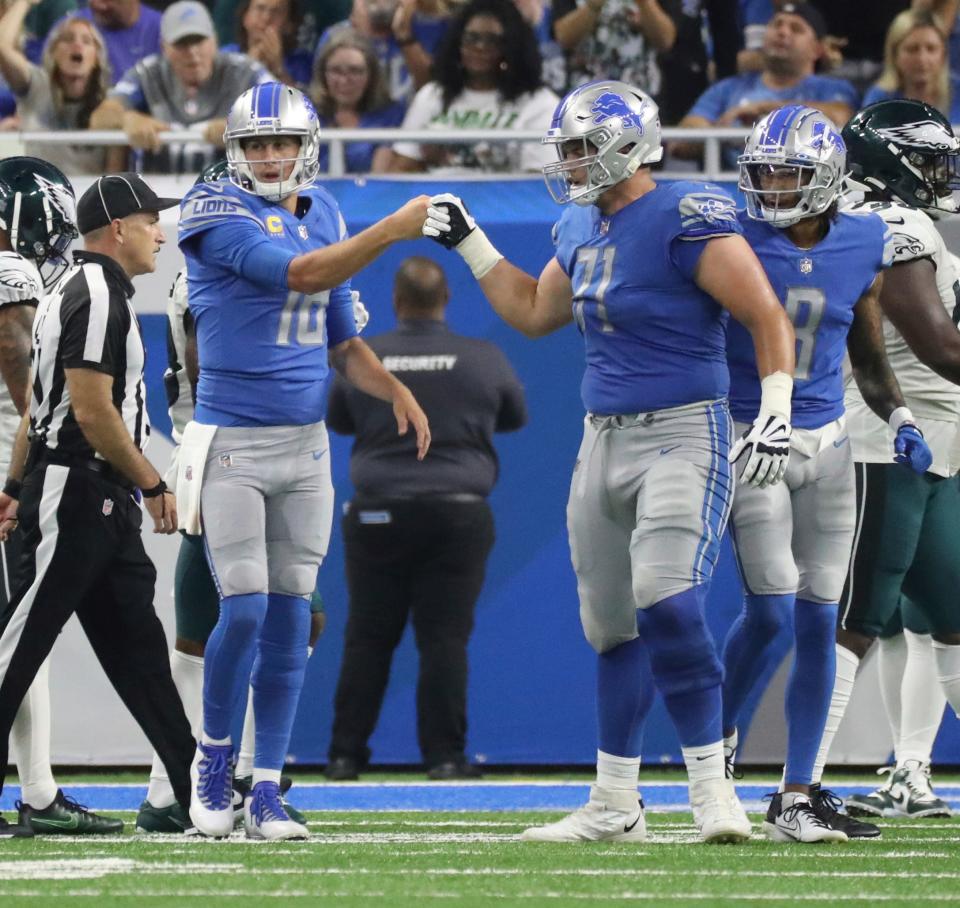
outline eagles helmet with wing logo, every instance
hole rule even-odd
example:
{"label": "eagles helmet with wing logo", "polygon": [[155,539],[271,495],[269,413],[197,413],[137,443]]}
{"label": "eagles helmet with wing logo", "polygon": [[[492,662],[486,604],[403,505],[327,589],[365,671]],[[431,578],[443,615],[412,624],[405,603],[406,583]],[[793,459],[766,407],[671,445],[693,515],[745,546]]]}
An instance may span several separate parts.
{"label": "eagles helmet with wing logo", "polygon": [[847,146],[851,178],[887,198],[895,197],[909,206],[921,209],[934,218],[958,212],[958,204],[951,193],[960,188],[960,143],[949,122],[938,110],[923,102],[904,99],[892,99],[875,103],[858,112],[844,127],[841,134]]}
{"label": "eagles helmet with wing logo", "polygon": [[229,162],[224,159],[210,164],[202,170],[195,181],[195,185],[208,184],[230,179]]}
{"label": "eagles helmet with wing logo", "polygon": [[560,205],[572,201],[579,205],[593,204],[604,190],[632,176],[640,167],[661,160],[663,154],[658,106],[646,93],[621,81],[605,80],[587,83],[568,93],[556,109],[550,128],[542,143],[556,146],[559,161],[543,167],[543,174],[551,195]]}
{"label": "eagles helmet with wing logo", "polygon": [[756,123],[746,142],[744,152],[738,160],[740,171],[739,187],[745,195],[749,217],[783,228],[827,211],[838,196],[845,176],[846,147],[837,128],[822,112],[800,105],[791,105],[774,110]]}
{"label": "eagles helmet with wing logo", "polygon": [[69,265],[66,254],[72,240],[78,236],[76,221],[76,202],[73,188],[66,176],[56,166],[38,158],[26,156],[15,156],[0,160],[0,228],[7,233],[12,250],[35,263],[41,274],[45,286],[51,286]]}

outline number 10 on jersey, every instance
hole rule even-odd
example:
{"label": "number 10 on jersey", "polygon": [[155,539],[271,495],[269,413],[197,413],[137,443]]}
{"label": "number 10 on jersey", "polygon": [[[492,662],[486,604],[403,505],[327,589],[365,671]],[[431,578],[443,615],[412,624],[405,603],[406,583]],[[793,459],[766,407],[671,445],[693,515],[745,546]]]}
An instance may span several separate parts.
{"label": "number 10 on jersey", "polygon": [[277,345],[319,345],[325,343],[325,317],[331,291],[326,290],[315,294],[304,294],[293,291],[289,293],[280,317],[276,339]]}

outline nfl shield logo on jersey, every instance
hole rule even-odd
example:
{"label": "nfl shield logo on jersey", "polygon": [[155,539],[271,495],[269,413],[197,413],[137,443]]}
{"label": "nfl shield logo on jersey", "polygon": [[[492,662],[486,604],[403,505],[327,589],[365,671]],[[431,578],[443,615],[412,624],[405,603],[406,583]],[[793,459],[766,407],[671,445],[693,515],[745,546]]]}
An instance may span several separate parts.
{"label": "nfl shield logo on jersey", "polygon": [[102,514],[105,516],[110,516],[112,512],[114,505],[114,501],[108,498],[104,500],[102,507]]}
{"label": "nfl shield logo on jersey", "polygon": [[187,465],[185,469],[185,478],[187,481],[191,481],[193,477],[192,465]]}
{"label": "nfl shield logo on jersey", "polygon": [[298,226],[298,232],[301,238],[306,239],[308,238],[308,234],[307,227],[302,224]]}
{"label": "nfl shield logo on jersey", "polygon": [[810,274],[813,269],[813,261],[809,258],[805,257],[800,260],[799,266],[801,273],[806,274]]}

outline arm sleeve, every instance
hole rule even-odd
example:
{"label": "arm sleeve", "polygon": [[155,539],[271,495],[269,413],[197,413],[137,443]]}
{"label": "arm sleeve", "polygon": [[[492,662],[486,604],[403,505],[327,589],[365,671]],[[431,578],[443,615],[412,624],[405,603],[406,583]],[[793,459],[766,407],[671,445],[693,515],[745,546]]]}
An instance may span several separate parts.
{"label": "arm sleeve", "polygon": [[118,101],[126,108],[144,112],[148,110],[140,76],[138,66],[130,68],[107,94],[107,98]]}
{"label": "arm sleeve", "polygon": [[338,373],[332,382],[326,418],[326,423],[328,427],[338,434],[347,435],[355,434],[356,428],[347,401],[347,387],[343,378]]}
{"label": "arm sleeve", "polygon": [[331,290],[326,316],[328,349],[332,349],[347,340],[358,335],[353,310],[353,303],[351,293],[351,283],[347,281]]}
{"label": "arm sleeve", "polygon": [[255,284],[270,289],[287,289],[287,274],[290,263],[297,255],[271,242],[255,222],[248,219],[238,219],[232,222],[215,225],[195,236],[189,246],[195,257],[201,259],[207,264],[214,264],[240,275]]}
{"label": "arm sleeve", "polygon": [[119,311],[110,305],[108,294],[96,294],[92,298],[83,281],[72,281],[73,288],[66,291],[61,302],[61,357],[64,368],[85,368],[109,374],[113,373],[114,367],[125,354],[125,332]]}

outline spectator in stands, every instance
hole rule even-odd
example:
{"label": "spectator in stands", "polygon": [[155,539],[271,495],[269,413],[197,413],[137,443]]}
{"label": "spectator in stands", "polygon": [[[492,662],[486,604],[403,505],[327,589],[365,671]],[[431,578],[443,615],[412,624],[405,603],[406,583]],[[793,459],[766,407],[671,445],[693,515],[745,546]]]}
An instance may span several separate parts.
{"label": "spectator in stands", "polygon": [[[403,104],[390,99],[384,74],[372,45],[368,39],[353,30],[343,30],[324,45],[318,58],[310,93],[319,114],[321,126],[344,128],[396,127],[402,123],[405,110]],[[391,155],[389,146],[370,142],[354,142],[346,147],[346,171],[356,173],[385,171]],[[328,147],[323,145],[320,152],[321,170],[328,170]]]}
{"label": "spectator in stands", "polygon": [[[78,8],[78,0],[34,0],[24,22],[22,51],[30,62],[40,64],[47,37],[60,21]],[[10,4],[6,2],[0,6],[8,8]]]}
{"label": "spectator in stands", "polygon": [[598,79],[618,79],[640,88],[657,99],[661,89],[661,77],[656,55],[671,50],[678,32],[673,18],[680,13],[681,0],[553,0],[554,30],[558,43],[568,51],[568,80],[571,87]]}
{"label": "spectator in stands", "polygon": [[884,67],[880,78],[864,97],[864,105],[893,98],[907,98],[923,101],[942,112],[953,123],[960,123],[960,86],[955,78],[951,79],[949,70],[947,33],[939,18],[931,12],[907,10],[897,16],[888,30],[884,58]]}
{"label": "spectator in stands", "polygon": [[672,18],[677,30],[676,38],[670,50],[660,54],[658,63],[661,76],[661,89],[657,100],[662,125],[676,125],[713,79],[725,78],[736,73],[736,54],[739,38],[737,16],[738,0],[685,0]]}
{"label": "spectator in stands", "polygon": [[[350,15],[353,0],[299,0],[300,15],[296,38],[296,48],[310,55],[311,61],[320,36],[329,26],[345,19]],[[219,41],[222,47],[236,40],[237,9],[242,5],[243,0],[211,0],[213,17]]]}
{"label": "spectator in stands", "polygon": [[543,83],[556,92],[565,93],[567,85],[567,66],[564,50],[555,39],[553,24],[554,15],[551,0],[514,0],[522,16],[534,30],[541,53],[542,63],[541,75]]}
{"label": "spectator in stands", "polygon": [[300,87],[307,85],[311,78],[312,52],[297,46],[300,15],[297,0],[244,0],[237,12],[238,20],[238,42],[222,46],[223,52],[242,52],[261,63],[277,81]]}
{"label": "spectator in stands", "polygon": [[89,5],[77,11],[77,15],[93,21],[103,37],[112,74],[115,81],[145,57],[159,52],[161,48],[160,22],[162,14],[138,0],[89,0]]}
{"label": "spectator in stands", "polygon": [[[50,34],[41,65],[31,63],[18,47],[22,26],[30,5],[29,0],[13,0],[0,20],[0,72],[17,97],[20,127],[25,130],[76,130],[88,128],[92,112],[106,96],[111,80],[104,41],[93,23],[86,19],[74,16],[60,21]],[[26,153],[49,161],[68,174],[104,173],[106,147],[28,143]]]}
{"label": "spectator in stands", "polygon": [[[132,147],[149,152],[142,164],[144,170],[181,173],[200,171],[215,159],[218,148],[222,148],[226,116],[237,97],[255,84],[271,81],[271,76],[260,64],[241,54],[218,52],[211,15],[198,0],[179,0],[164,11],[162,27],[163,53],[149,56],[127,72],[91,117],[91,128],[124,130]],[[163,147],[159,133],[174,128],[181,128],[196,127],[197,143]]]}
{"label": "spectator in stands", "polygon": [[[839,126],[848,120],[858,105],[858,94],[846,80],[814,74],[815,67],[823,52],[822,39],[826,33],[823,17],[809,2],[784,4],[767,24],[764,39],[764,69],[759,72],[742,74],[724,79],[707,89],[680,123],[680,127],[701,128],[712,126],[749,126],[771,111],[789,102],[806,105],[822,111]],[[677,157],[696,157],[699,153],[698,143],[674,143],[670,152]],[[734,170],[742,145],[740,141],[726,148],[724,159],[725,165]]]}
{"label": "spectator in stands", "polygon": [[[449,30],[437,53],[434,66],[436,79],[419,90],[404,118],[403,128],[448,130],[485,128],[547,130],[559,98],[541,83],[541,61],[536,37],[511,0],[470,0],[452,21]],[[461,145],[402,142],[394,144],[391,172],[415,172],[440,168],[477,169],[488,171],[537,171],[556,157],[549,148],[537,143],[473,142]]]}
{"label": "spectator in stands", "polygon": [[371,40],[387,76],[391,98],[407,103],[414,93],[430,79],[433,56],[447,28],[451,8],[456,5],[455,0],[354,0],[350,18],[332,26],[322,34],[317,49],[318,55],[325,43],[341,30],[351,27]]}

